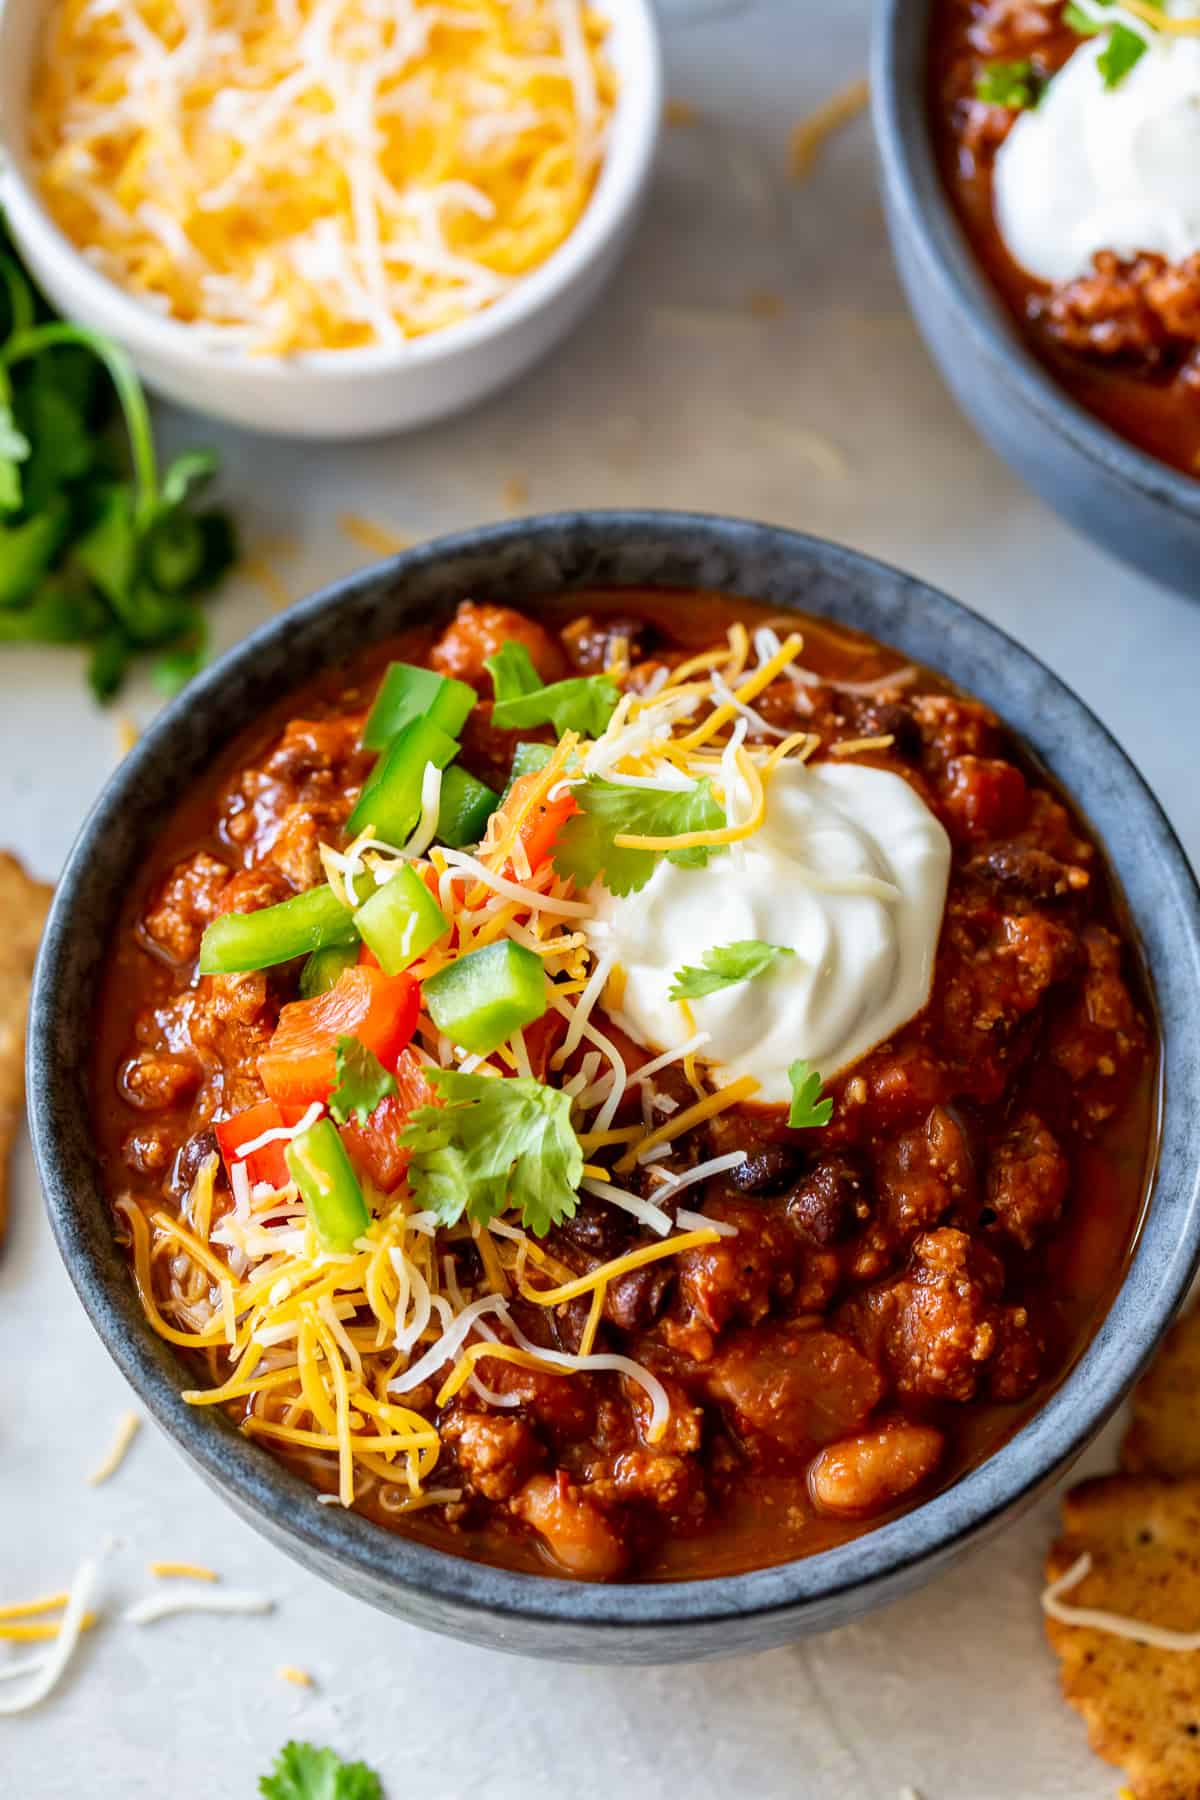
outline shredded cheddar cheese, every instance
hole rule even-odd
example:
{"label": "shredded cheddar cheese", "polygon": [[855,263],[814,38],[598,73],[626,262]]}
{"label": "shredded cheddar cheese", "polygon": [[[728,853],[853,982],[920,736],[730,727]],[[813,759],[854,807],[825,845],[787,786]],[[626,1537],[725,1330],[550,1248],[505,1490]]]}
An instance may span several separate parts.
{"label": "shredded cheddar cheese", "polygon": [[826,140],[865,109],[869,102],[869,86],[866,78],[851,82],[833,94],[809,116],[796,124],[791,133],[790,146],[791,172],[795,181],[803,180],[810,172]]}
{"label": "shredded cheddar cheese", "polygon": [[577,1],[403,0],[384,8],[365,0],[213,0],[199,9],[181,0],[56,0],[48,15],[31,100],[30,148],[46,202],[60,227],[103,273],[156,310],[259,355],[395,344],[442,329],[495,303],[566,240],[588,203],[603,156],[616,83],[604,51],[605,23]]}
{"label": "shredded cheddar cheese", "polygon": [[206,1566],[182,1561],[153,1561],[147,1565],[150,1574],[160,1579],[182,1578],[214,1583],[220,1580],[217,1572]]}
{"label": "shredded cheddar cheese", "polygon": [[100,1485],[109,1479],[119,1468],[141,1425],[140,1415],[130,1410],[123,1413],[118,1422],[111,1445],[101,1462],[92,1470],[87,1479],[90,1485]]}

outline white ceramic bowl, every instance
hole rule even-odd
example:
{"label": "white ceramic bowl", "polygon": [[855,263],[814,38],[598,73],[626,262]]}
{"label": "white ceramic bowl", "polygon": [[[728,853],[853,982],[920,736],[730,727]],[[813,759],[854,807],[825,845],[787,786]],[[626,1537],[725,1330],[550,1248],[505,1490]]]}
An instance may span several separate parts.
{"label": "white ceramic bowl", "polygon": [[576,323],[611,273],[637,218],[651,174],[662,112],[661,56],[652,0],[596,0],[597,9],[611,20],[608,50],[620,84],[607,155],[590,203],[572,233],[552,256],[493,306],[469,319],[399,347],[307,353],[289,358],[256,357],[208,343],[191,327],[159,316],[97,272],[55,225],[37,195],[27,152],[25,122],[32,63],[44,7],[41,0],[0,0],[0,205],[30,270],[55,306],[71,319],[102,331],[124,345],[151,388],[183,404],[248,428],[290,436],[333,439],[370,436],[419,426],[467,407],[524,371]]}

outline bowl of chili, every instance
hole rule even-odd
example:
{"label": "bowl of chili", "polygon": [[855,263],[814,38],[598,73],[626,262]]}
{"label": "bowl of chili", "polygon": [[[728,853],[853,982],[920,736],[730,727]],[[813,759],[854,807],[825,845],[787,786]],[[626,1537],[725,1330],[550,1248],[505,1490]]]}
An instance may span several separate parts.
{"label": "bowl of chili", "polygon": [[[881,0],[874,18],[871,77],[872,105],[887,220],[896,263],[915,321],[949,389],[982,436],[1038,494],[1077,528],[1129,563],[1182,592],[1194,593],[1200,570],[1200,482],[1196,473],[1195,402],[1184,340],[1171,337],[1146,300],[1155,280],[1176,274],[1162,259],[1101,254],[1095,269],[1073,281],[1040,281],[1017,263],[1000,232],[994,182],[998,148],[1033,93],[1019,82],[1000,92],[995,72],[1028,70],[1040,84],[1085,40],[1053,17],[1054,8],[996,13],[995,22],[956,0]],[[1024,28],[1036,35],[1031,45],[1012,36]]]}
{"label": "bowl of chili", "polygon": [[[1131,763],[1081,702],[1021,646],[944,595],[855,552],[778,528],[698,515],[593,512],[514,521],[426,545],[333,585],[235,646],[157,719],[105,788],[67,863],[43,943],[30,1016],[29,1085],[36,1154],[59,1250],[102,1340],[155,1417],[228,1504],[307,1567],[386,1610],[462,1639],[533,1655],[648,1662],[731,1655],[837,1625],[920,1584],[1028,1505],[1080,1453],[1126,1392],[1182,1299],[1200,1256],[1200,1192],[1191,1140],[1200,1076],[1190,1025],[1200,993],[1200,894],[1172,830]],[[472,964],[436,950],[479,858],[447,847],[410,893],[395,869],[353,913],[332,911],[319,872],[346,871],[345,847],[313,866],[314,821],[341,843],[366,792],[416,841],[443,741],[461,732],[464,771],[437,823],[442,844],[479,843],[525,719],[597,699],[598,666],[688,714],[699,690],[737,752],[775,770],[797,737],[825,739],[812,772],[840,792],[895,780],[936,814],[951,857],[949,898],[928,1005],[827,1083],[793,1080],[792,1109],[698,1107],[721,1153],[707,1170],[686,1156],[644,1187],[672,1210],[660,1226],[635,1186],[639,1128],[584,1134],[590,1160],[615,1137],[611,1183],[584,1171],[588,1202],[530,1223],[571,1151],[546,1127],[522,1227],[509,1218],[487,1253],[461,1229],[422,1264],[455,1331],[386,1365],[403,1406],[362,1385],[341,1473],[372,1443],[413,1458],[413,1480],[434,1483],[429,1507],[397,1520],[399,1477],[361,1509],[345,1503],[334,1437],[286,1422],[307,1415],[283,1314],[267,1334],[277,1360],[257,1378],[301,1410],[228,1408],[249,1376],[225,1365],[224,1284],[238,1316],[257,1252],[243,1234],[240,1263],[220,1264],[210,1229],[214,1171],[235,1222],[240,1158],[246,1195],[284,1184],[286,1226],[306,1216],[329,1269],[372,1253],[363,1224],[402,1183],[437,1207],[446,1146],[427,1088],[446,1085],[453,1107],[504,1087],[412,1056],[418,1029],[461,1071],[519,1039],[533,1058],[542,982],[530,984],[528,942],[474,917]],[[641,1314],[602,1314],[613,1372],[582,1375],[594,1409],[580,1422],[561,1339],[535,1321],[676,1251],[676,1285],[639,1285]],[[571,759],[599,749],[612,716],[526,757],[513,780],[552,781],[514,863],[488,878],[510,909],[580,801]],[[312,1329],[342,1373],[374,1354],[356,1299],[338,1309],[336,1279]],[[734,689],[682,678],[721,625]],[[519,682],[486,713],[478,700],[481,647]],[[784,981],[805,981],[801,960],[757,982],[764,1041]],[[370,1132],[377,1107],[422,1123],[403,1140]],[[543,872],[568,938],[585,907]],[[622,1002],[604,990],[610,1015],[636,1029],[635,967]],[[664,1453],[655,1389],[686,1428]],[[641,1145],[651,1165],[676,1132],[670,1113]],[[621,1180],[635,1221],[591,1199]],[[178,1290],[172,1268],[192,1255],[202,1206],[206,1244]],[[457,1485],[437,1488],[437,1430]],[[433,1400],[422,1362],[454,1370]],[[496,1243],[512,1306],[489,1284]],[[793,679],[798,614],[811,640]],[[583,883],[588,829],[571,839]],[[489,1329],[456,1365],[475,1318]]]}

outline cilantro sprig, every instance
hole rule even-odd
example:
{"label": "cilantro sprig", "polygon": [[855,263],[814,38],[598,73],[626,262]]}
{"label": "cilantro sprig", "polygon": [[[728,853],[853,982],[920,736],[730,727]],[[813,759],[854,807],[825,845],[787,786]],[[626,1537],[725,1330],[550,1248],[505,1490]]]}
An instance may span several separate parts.
{"label": "cilantro sprig", "polygon": [[395,1077],[386,1069],[372,1051],[354,1036],[341,1036],[335,1042],[335,1060],[337,1081],[329,1097],[329,1111],[339,1125],[348,1124],[352,1117],[364,1126],[383,1098],[398,1091]]}
{"label": "cilantro sprig", "polygon": [[1036,106],[1046,85],[1044,77],[1032,61],[1028,59],[991,61],[977,72],[974,85],[976,97],[986,104],[1017,110],[1025,110]]}
{"label": "cilantro sprig", "polygon": [[[188,451],[160,476],[148,406],[140,383],[125,352],[97,333],[54,319],[23,270],[0,219],[0,642],[74,643],[90,647],[89,680],[97,699],[110,699],[138,654],[156,650],[155,679],[171,692],[194,674],[205,653],[208,627],[198,600],[218,583],[235,556],[233,527],[225,512],[195,508],[195,496],[216,470],[212,453]],[[126,449],[121,455],[108,428],[114,396],[124,421]]]}
{"label": "cilantro sprig", "polygon": [[259,1778],[258,1788],[263,1800],[383,1800],[383,1789],[378,1775],[363,1762],[345,1762],[332,1749],[292,1740],[279,1753],[271,1772]]}
{"label": "cilantro sprig", "polygon": [[735,941],[726,945],[713,947],[704,954],[698,966],[685,966],[676,971],[669,994],[671,1000],[700,998],[727,987],[757,978],[769,970],[780,958],[795,955],[793,948],[753,939]]}
{"label": "cilantro sprig", "polygon": [[[1115,89],[1143,57],[1149,46],[1143,34],[1118,21],[1111,23],[1098,19],[1073,2],[1064,9],[1063,22],[1080,35],[1092,37],[1108,31],[1108,41],[1098,56],[1096,65],[1107,89]],[[1097,4],[1107,9],[1114,0],[1097,0]]]}
{"label": "cilantro sprig", "polygon": [[498,729],[526,729],[548,724],[561,736],[570,729],[588,737],[599,737],[607,726],[620,698],[619,688],[606,676],[574,677],[547,685],[540,680],[526,647],[511,641],[484,663],[493,681],[495,699],[491,721]]}
{"label": "cilantro sprig", "polygon": [[[652,876],[659,852],[622,848],[615,844],[616,835],[677,836],[696,831],[717,829],[725,824],[725,816],[713,796],[710,782],[706,777],[693,788],[683,791],[631,788],[591,776],[572,790],[579,811],[562,826],[555,843],[554,863],[559,875],[572,877],[581,890],[599,878],[615,896],[625,896],[641,889]],[[720,847],[695,846],[665,852],[669,861],[682,866],[703,866]]]}
{"label": "cilantro sprig", "polygon": [[497,1078],[432,1067],[426,1073],[443,1103],[414,1109],[399,1142],[411,1152],[407,1181],[418,1208],[431,1210],[442,1225],[452,1225],[464,1216],[482,1225],[511,1208],[520,1212],[523,1225],[537,1236],[545,1235],[553,1225],[574,1215],[584,1156],[570,1121],[571,1097],[530,1078]]}
{"label": "cilantro sprig", "polygon": [[820,1128],[828,1124],[832,1118],[833,1102],[829,1096],[821,1098],[822,1079],[819,1071],[803,1060],[798,1060],[789,1065],[788,1076],[793,1091],[787,1122],[792,1129]]}

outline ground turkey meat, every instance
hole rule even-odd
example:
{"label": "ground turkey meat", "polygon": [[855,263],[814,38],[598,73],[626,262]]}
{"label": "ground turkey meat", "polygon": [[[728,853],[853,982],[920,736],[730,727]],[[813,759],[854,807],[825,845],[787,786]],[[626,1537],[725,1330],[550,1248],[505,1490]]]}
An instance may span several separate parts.
{"label": "ground turkey meat", "polygon": [[1027,1250],[1059,1218],[1070,1181],[1070,1164],[1051,1131],[1035,1114],[1023,1114],[992,1153],[988,1171],[986,1223]]}

